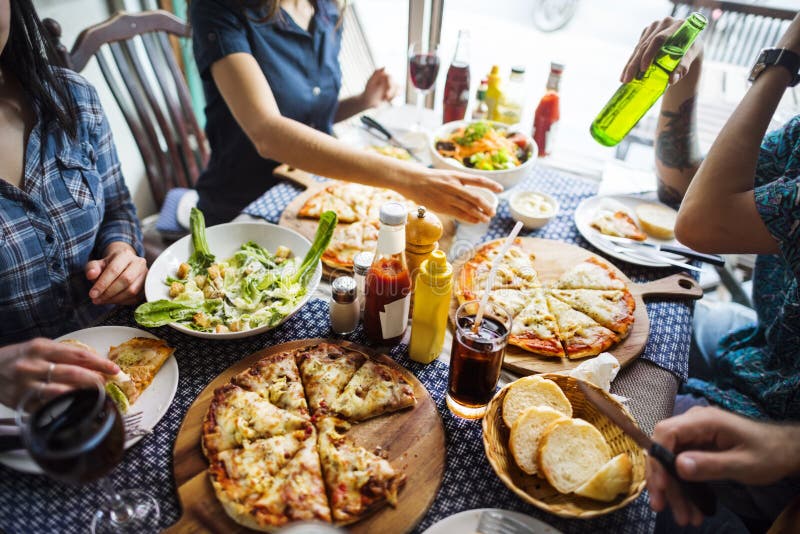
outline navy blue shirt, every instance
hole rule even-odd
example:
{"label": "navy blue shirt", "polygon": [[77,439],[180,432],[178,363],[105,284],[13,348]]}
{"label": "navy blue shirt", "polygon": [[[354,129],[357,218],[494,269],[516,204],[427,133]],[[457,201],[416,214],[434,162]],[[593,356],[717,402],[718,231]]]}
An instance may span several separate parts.
{"label": "navy blue shirt", "polygon": [[276,183],[271,173],[278,163],[261,157],[255,147],[235,120],[214,82],[210,70],[213,63],[228,55],[241,52],[253,55],[267,79],[282,115],[327,133],[331,132],[338,103],[341,75],[338,58],[341,41],[341,28],[337,26],[339,15],[335,1],[319,0],[308,31],[298,26],[283,9],[270,21],[258,22],[265,17],[259,10],[240,8],[238,0],[194,0],[191,4],[190,18],[193,29],[194,53],[203,84],[206,101],[206,133],[212,150],[209,165],[199,178],[196,188],[199,194],[198,207],[202,210],[209,225],[231,220],[247,205]]}

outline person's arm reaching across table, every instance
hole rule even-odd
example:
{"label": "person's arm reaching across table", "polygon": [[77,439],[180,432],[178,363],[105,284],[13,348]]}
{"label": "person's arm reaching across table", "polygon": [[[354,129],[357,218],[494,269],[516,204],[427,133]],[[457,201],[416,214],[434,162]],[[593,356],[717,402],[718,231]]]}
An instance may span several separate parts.
{"label": "person's arm reaching across table", "polygon": [[[767,485],[788,477],[800,474],[800,424],[778,424],[758,422],[717,408],[705,407],[695,407],[683,414],[660,422],[655,427],[653,439],[676,454],[676,467],[679,475],[687,481],[731,480],[750,485]],[[692,524],[701,525],[704,516],[682,494],[678,486],[657,461],[648,458],[647,469],[647,485],[652,508],[660,513],[668,504],[678,525]]]}

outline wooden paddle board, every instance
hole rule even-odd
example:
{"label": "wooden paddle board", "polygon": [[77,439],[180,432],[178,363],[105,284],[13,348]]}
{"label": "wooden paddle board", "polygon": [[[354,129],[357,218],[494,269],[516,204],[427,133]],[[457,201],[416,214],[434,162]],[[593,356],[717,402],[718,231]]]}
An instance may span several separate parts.
{"label": "wooden paddle board", "polygon": [[366,347],[342,340],[304,339],[270,347],[246,357],[217,376],[198,396],[188,410],[177,435],[173,452],[173,466],[176,485],[183,512],[180,520],[167,531],[174,533],[197,533],[201,532],[226,533],[251,532],[230,519],[217,499],[207,474],[208,463],[202,452],[200,444],[202,423],[216,388],[228,383],[233,376],[250,367],[263,357],[280,352],[325,342],[337,344],[361,352],[369,357],[403,371],[409,383],[413,386],[417,404],[414,408],[377,417],[362,423],[354,424],[347,434],[359,445],[371,450],[380,447],[394,467],[402,469],[407,477],[405,485],[400,491],[397,508],[385,506],[366,518],[346,528],[352,533],[386,532],[409,532],[419,522],[433,502],[442,480],[445,463],[445,436],[442,422],[432,397],[418,379],[389,357]]}
{"label": "wooden paddle board", "polygon": [[[607,259],[575,245],[547,239],[523,237],[519,238],[523,249],[535,255],[534,266],[542,283],[546,284],[557,279],[570,268],[590,258],[595,258],[610,266],[613,270],[627,285],[635,300],[634,325],[626,339],[612,347],[607,351],[615,356],[623,367],[628,365],[644,351],[650,330],[650,324],[643,297],[700,299],[703,294],[702,289],[692,277],[678,274],[648,283],[640,284],[633,283],[627,276]],[[507,345],[503,366],[513,372],[525,375],[554,372],[575,368],[586,359],[553,358],[534,354],[512,345]],[[465,262],[472,258],[472,254],[468,253],[461,256],[454,264],[454,279],[457,284],[459,274]],[[450,312],[450,319],[453,324],[458,302],[454,292]]]}
{"label": "wooden paddle board", "polygon": [[[306,188],[306,190],[293,199],[284,210],[279,221],[279,225],[293,230],[313,241],[319,221],[314,219],[298,217],[299,211],[310,198],[326,187],[330,185],[330,182],[317,182],[312,175],[302,170],[281,165],[272,172],[275,176],[286,179]],[[449,250],[456,232],[457,226],[455,220],[451,217],[436,213],[443,225],[443,233],[438,242],[441,250]],[[323,262],[324,271],[325,275],[331,275],[338,270],[327,265]]]}

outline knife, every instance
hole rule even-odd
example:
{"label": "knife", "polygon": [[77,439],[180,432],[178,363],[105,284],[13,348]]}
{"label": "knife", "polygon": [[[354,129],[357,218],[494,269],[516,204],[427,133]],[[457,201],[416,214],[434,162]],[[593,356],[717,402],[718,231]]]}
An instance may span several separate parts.
{"label": "knife", "polygon": [[708,484],[701,482],[692,482],[684,480],[678,475],[675,464],[675,456],[672,452],[653,440],[634,424],[632,420],[622,412],[620,408],[598,392],[581,381],[578,381],[578,385],[586,399],[630,437],[652,457],[659,461],[666,470],[678,483],[684,495],[706,516],[714,515],[716,508],[716,497],[712,489]]}
{"label": "knife", "polygon": [[422,161],[412,150],[398,141],[391,133],[388,129],[371,117],[367,115],[360,115],[360,121],[369,129],[375,130],[379,132],[385,137],[387,141],[398,147],[403,149],[410,154],[412,158],[421,163]]}
{"label": "knife", "polygon": [[615,243],[628,246],[639,247],[649,247],[646,249],[661,252],[667,252],[677,254],[687,258],[714,265],[721,266],[725,266],[725,259],[720,255],[700,253],[687,247],[676,245],[654,243],[646,241],[639,241],[623,237],[605,235],[601,234],[602,238]]}
{"label": "knife", "polygon": [[703,269],[690,264],[668,258],[650,249],[642,249],[636,250],[626,247],[612,246],[612,249],[616,252],[630,257],[631,258],[652,262],[661,262],[698,272],[702,272]]}

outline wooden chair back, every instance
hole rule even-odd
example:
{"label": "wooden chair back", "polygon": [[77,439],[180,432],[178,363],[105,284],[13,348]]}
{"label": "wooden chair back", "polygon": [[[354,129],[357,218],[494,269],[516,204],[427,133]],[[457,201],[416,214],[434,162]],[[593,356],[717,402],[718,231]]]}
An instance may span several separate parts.
{"label": "wooden chair back", "polygon": [[339,57],[340,66],[342,71],[342,86],[340,90],[340,98],[344,98],[357,95],[362,92],[367,81],[377,67],[365,33],[353,1],[348,1],[345,6],[343,14],[342,41]]}
{"label": "wooden chair back", "polygon": [[778,39],[785,31],[796,14],[796,10],[761,5],[757,0],[748,2],[740,1],[696,0],[670,0],[673,4],[672,17],[685,18],[693,11],[699,11],[708,18],[709,23],[702,36],[704,44],[704,57],[713,61],[747,67],[751,66],[762,48],[774,46]]}
{"label": "wooden chair back", "polygon": [[209,156],[206,138],[194,114],[186,82],[176,60],[168,35],[189,37],[191,33],[189,25],[167,11],[157,10],[138,13],[117,13],[109,19],[82,31],[69,52],[60,42],[61,30],[57,22],[49,18],[44,21],[64,66],[78,72],[82,71],[92,57],[96,58],[102,73],[133,134],[143,159],[149,183],[156,206],[160,210],[167,192],[174,187],[193,187]]}

